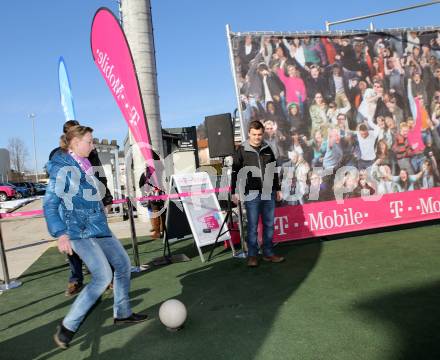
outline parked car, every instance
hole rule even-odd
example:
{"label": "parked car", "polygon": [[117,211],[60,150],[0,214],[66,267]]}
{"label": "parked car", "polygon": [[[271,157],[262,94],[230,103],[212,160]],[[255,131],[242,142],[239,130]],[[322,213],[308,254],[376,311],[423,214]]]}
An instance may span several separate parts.
{"label": "parked car", "polygon": [[37,195],[37,183],[33,182],[28,182],[29,185],[33,188],[34,194],[35,195]]}
{"label": "parked car", "polygon": [[36,183],[34,184],[36,191],[36,195],[44,195],[46,191],[46,186],[48,185],[40,183]]}
{"label": "parked car", "polygon": [[21,187],[26,187],[29,191],[30,196],[34,196],[36,193],[35,187],[34,187],[32,183],[28,182],[14,182],[13,185]]}
{"label": "parked car", "polygon": [[30,196],[30,192],[28,188],[25,186],[16,185],[15,183],[3,183],[8,186],[14,187],[16,191],[16,196],[14,196],[18,199],[28,197]]}
{"label": "parked car", "polygon": [[3,185],[1,182],[0,185],[0,202],[6,201],[10,199],[13,199],[16,195],[16,191],[13,187],[8,185]]}
{"label": "parked car", "polygon": [[36,190],[35,183],[31,182],[26,182],[27,186],[30,187],[31,191],[32,194],[35,195],[36,195],[37,190],[36,192]]}

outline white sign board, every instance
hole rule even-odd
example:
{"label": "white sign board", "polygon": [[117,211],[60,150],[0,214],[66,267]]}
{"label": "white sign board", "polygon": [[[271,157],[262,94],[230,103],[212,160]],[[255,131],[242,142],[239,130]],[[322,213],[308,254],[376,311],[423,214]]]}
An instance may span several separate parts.
{"label": "white sign board", "polygon": [[201,250],[201,247],[216,243],[215,242],[220,230],[224,232],[217,241],[231,240],[231,238],[226,224],[221,228],[224,221],[224,217],[220,209],[218,200],[214,192],[200,193],[205,190],[214,190],[208,173],[204,172],[199,172],[190,174],[174,174],[171,178],[171,186],[175,186],[179,194],[182,194],[181,201],[202,260],[204,260]]}

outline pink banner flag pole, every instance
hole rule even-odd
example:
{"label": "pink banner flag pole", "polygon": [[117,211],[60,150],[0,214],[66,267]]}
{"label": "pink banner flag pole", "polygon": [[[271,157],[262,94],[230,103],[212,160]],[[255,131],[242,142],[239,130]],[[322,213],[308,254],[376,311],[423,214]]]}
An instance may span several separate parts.
{"label": "pink banner flag pole", "polygon": [[[151,143],[145,113],[134,62],[126,37],[115,15],[108,8],[100,8],[95,14],[92,25],[91,32],[91,49],[95,63],[103,76],[125,119],[132,134],[136,142],[139,146],[142,154],[146,161],[148,166],[154,168],[153,156],[151,148]],[[157,184],[156,174],[153,172],[153,182]]]}

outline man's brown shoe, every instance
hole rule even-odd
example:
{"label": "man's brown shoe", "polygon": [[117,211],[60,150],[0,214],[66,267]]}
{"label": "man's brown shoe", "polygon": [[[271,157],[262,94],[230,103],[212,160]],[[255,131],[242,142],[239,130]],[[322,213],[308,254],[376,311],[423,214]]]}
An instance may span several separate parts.
{"label": "man's brown shoe", "polygon": [[256,256],[249,256],[247,262],[247,266],[250,267],[257,267],[258,265],[258,260]]}
{"label": "man's brown shoe", "polygon": [[277,255],[273,255],[271,256],[263,256],[263,260],[268,262],[277,263],[283,262],[286,259],[282,256]]}
{"label": "man's brown shoe", "polygon": [[82,290],[83,286],[83,284],[74,282],[75,283],[69,283],[67,288],[65,292],[65,296],[73,296],[77,294]]}

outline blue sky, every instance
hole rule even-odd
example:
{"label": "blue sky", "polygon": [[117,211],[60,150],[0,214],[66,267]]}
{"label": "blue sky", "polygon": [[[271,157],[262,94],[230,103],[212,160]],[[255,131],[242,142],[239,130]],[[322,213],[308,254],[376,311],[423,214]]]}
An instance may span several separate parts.
{"label": "blue sky", "polygon": [[[104,6],[117,13],[117,2],[113,0],[47,0],[43,1],[15,0],[4,3],[0,25],[0,39],[3,47],[0,70],[1,83],[0,90],[0,147],[6,147],[10,137],[19,137],[24,141],[29,152],[28,169],[34,169],[31,120],[27,116],[35,112],[38,168],[43,166],[51,149],[56,147],[64,119],[59,99],[57,70],[59,57],[64,56],[70,76],[78,121],[94,127],[96,137],[114,139],[121,145],[128,129],[123,118],[92,59],[89,41],[91,23],[95,12],[99,7]],[[289,0],[268,1],[234,0],[211,1],[191,0],[151,0],[156,49],[162,127],[174,127],[198,125],[209,115],[234,111],[236,104],[225,33],[225,25],[230,24],[233,31],[290,31],[325,30],[325,20],[338,20],[413,5],[423,1],[396,0],[380,1],[376,0],[343,2],[317,0],[301,2]],[[370,21],[378,28],[412,27],[438,25],[439,5],[432,6],[332,27],[333,30],[350,29],[367,29]]]}

